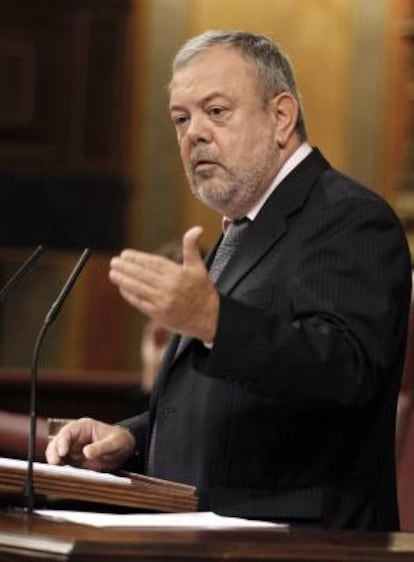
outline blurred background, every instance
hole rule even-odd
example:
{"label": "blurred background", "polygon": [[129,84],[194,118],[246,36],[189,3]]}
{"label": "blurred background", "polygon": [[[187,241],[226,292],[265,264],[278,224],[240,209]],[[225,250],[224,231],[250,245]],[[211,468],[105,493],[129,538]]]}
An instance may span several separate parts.
{"label": "blurred background", "polygon": [[0,12],[0,287],[39,243],[47,248],[34,269],[0,306],[0,408],[27,413],[29,371],[35,339],[48,309],[84,247],[89,246],[94,253],[47,336],[41,352],[39,407],[41,414],[62,416],[95,415],[110,421],[135,413],[141,366],[140,341],[144,320],[121,300],[107,278],[109,257],[126,246],[154,251],[167,240],[180,238],[185,230],[196,223],[204,226],[203,246],[208,250],[219,232],[219,217],[195,200],[186,186],[167,109],[171,60],[177,48],[189,37],[212,28],[244,28],[271,36],[288,52],[297,71],[311,145],[317,145],[335,166],[383,194],[400,214],[410,238],[414,231],[414,0],[2,0]]}

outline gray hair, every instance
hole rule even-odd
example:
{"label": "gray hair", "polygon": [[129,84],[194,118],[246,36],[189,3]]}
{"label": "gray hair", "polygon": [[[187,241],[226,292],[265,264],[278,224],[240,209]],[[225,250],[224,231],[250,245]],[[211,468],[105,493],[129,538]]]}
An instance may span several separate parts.
{"label": "gray hair", "polygon": [[298,118],[295,129],[303,142],[307,137],[302,101],[295,82],[293,67],[288,57],[271,39],[266,36],[238,30],[233,31],[213,30],[194,37],[187,41],[178,52],[173,61],[173,73],[184,65],[197,55],[216,45],[220,45],[235,49],[249,62],[253,65],[257,73],[260,92],[265,103],[281,92],[289,92],[297,100],[299,108]]}

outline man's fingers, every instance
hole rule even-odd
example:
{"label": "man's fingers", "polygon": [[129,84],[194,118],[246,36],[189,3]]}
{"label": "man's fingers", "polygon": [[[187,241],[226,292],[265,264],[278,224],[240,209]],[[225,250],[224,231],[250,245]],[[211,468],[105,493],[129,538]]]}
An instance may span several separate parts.
{"label": "man's fingers", "polygon": [[47,448],[45,453],[46,459],[49,464],[57,465],[60,464],[61,459],[55,448],[52,443],[50,443]]}
{"label": "man's fingers", "polygon": [[112,431],[101,439],[87,445],[83,449],[83,453],[86,458],[90,460],[96,460],[105,457],[117,457],[130,456],[134,450],[135,446],[135,439],[127,429],[117,426],[113,426]]}
{"label": "man's fingers", "polygon": [[63,458],[68,454],[70,447],[70,434],[61,430],[60,434],[54,437],[52,441],[48,445],[45,452],[45,455],[48,463],[53,464],[61,464]]}
{"label": "man's fingers", "polygon": [[68,454],[70,447],[70,442],[69,438],[63,435],[58,438],[57,447],[57,453],[61,458],[66,456]]}
{"label": "man's fingers", "polygon": [[113,436],[108,436],[94,443],[86,445],[83,449],[83,453],[86,458],[90,460],[94,460],[105,455],[112,454],[119,449],[119,443],[115,440]]}
{"label": "man's fingers", "polygon": [[79,459],[82,455],[83,446],[92,439],[92,420],[88,418],[83,419],[71,422],[61,428],[57,435],[49,443],[46,450],[46,458],[49,463],[54,464],[61,464],[66,461],[71,461],[71,459]]}

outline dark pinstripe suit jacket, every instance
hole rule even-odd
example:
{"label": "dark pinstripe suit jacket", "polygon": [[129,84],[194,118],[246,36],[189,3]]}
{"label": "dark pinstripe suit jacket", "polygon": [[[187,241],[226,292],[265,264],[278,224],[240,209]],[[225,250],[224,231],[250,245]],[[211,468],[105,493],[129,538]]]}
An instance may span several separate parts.
{"label": "dark pinstripe suit jacket", "polygon": [[259,214],[217,284],[221,297],[219,324],[214,346],[210,352],[194,339],[174,360],[174,343],[167,353],[154,394],[150,413],[124,422],[136,435],[145,471],[145,449],[155,417],[157,421],[153,475],[194,485],[200,490],[200,508],[232,515],[342,528],[390,530],[398,528],[394,454],[394,420],[404,354],[410,293],[410,261],[404,233],[392,210],[379,196],[334,170],[316,149],[278,186]]}

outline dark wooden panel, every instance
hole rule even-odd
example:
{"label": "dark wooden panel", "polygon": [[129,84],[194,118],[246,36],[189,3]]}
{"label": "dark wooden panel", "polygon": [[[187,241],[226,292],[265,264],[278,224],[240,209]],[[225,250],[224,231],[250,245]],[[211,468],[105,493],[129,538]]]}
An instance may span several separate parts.
{"label": "dark wooden panel", "polygon": [[[30,285],[22,286],[2,308],[0,316],[0,362],[7,365],[26,365],[36,327],[42,317],[44,301],[49,302],[65,272],[60,266],[60,250],[77,252],[88,245],[99,256],[121,249],[126,243],[128,197],[133,187],[124,170],[128,156],[129,120],[129,93],[131,23],[130,19],[132,0],[1,0],[0,13],[0,250],[0,283],[6,279],[20,254],[39,244],[59,251],[45,254],[52,260],[37,269],[41,277],[30,276]],[[82,282],[51,333],[43,353],[44,364],[57,366],[124,369],[130,365],[129,350],[128,313],[123,312],[113,286],[109,292],[106,263],[100,267],[101,277],[90,266],[83,275],[85,290],[81,291]],[[4,256],[10,249],[17,254],[10,264]],[[102,321],[102,309],[109,321]]]}
{"label": "dark wooden panel", "polygon": [[32,47],[27,43],[10,40],[6,38],[0,38],[0,80],[1,84],[0,93],[0,127],[5,128],[9,127],[15,129],[27,126],[33,121],[34,113],[35,85],[35,57]]}
{"label": "dark wooden panel", "polygon": [[125,228],[127,204],[131,186],[125,178],[114,174],[93,172],[85,173],[50,171],[28,173],[15,171],[7,173],[0,170],[0,247],[29,247],[41,244],[50,248],[77,250],[88,245],[92,250],[102,250],[111,251],[122,248],[125,243]]}
{"label": "dark wooden panel", "polygon": [[0,96],[0,168],[7,169],[17,165],[21,168],[56,168],[120,170],[126,145],[124,132],[127,119],[127,90],[128,10],[130,3],[125,0],[116,1],[83,2],[4,0],[0,12],[0,82],[2,86]]}
{"label": "dark wooden panel", "polygon": [[[91,416],[107,422],[115,422],[144,411],[148,404],[148,396],[141,391],[139,385],[139,374],[125,371],[104,371],[56,369],[39,369],[38,378],[38,415],[42,417],[73,418],[84,416]],[[29,414],[29,404],[30,374],[29,369],[0,369],[0,409],[5,411],[23,414]],[[0,452],[2,447],[0,442]]]}
{"label": "dark wooden panel", "polygon": [[84,130],[83,144],[85,162],[96,164],[121,160],[123,147],[120,126],[123,122],[123,105],[125,105],[128,85],[126,74],[132,72],[127,66],[126,48],[127,32],[125,19],[119,14],[96,14],[90,21],[89,29],[87,82],[85,90],[86,120]]}
{"label": "dark wooden panel", "polygon": [[40,243],[57,248],[72,249],[86,244],[96,249],[109,250],[123,245],[127,188],[128,183],[123,169],[127,147],[125,124],[128,120],[128,19],[130,2],[126,0],[108,1],[3,0],[0,11],[0,197],[0,246],[26,246]]}
{"label": "dark wooden panel", "polygon": [[[6,92],[7,99],[1,98],[4,103],[0,108],[3,118],[0,122],[0,167],[11,166],[13,163],[39,165],[63,163],[65,152],[65,140],[67,133],[68,112],[71,89],[67,82],[70,57],[68,46],[73,40],[73,30],[67,25],[64,16],[54,13],[44,13],[29,9],[20,11],[17,2],[14,10],[2,11],[0,19],[0,51],[3,63],[0,67],[0,82],[8,85]],[[16,101],[13,108],[12,97],[13,93]]]}

